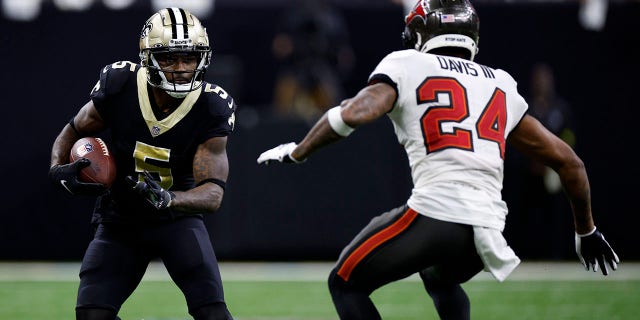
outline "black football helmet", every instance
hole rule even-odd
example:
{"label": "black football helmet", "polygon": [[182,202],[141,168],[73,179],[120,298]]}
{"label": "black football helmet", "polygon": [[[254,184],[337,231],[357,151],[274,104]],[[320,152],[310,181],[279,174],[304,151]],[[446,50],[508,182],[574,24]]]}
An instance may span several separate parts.
{"label": "black football helmet", "polygon": [[403,44],[406,49],[414,49],[423,52],[428,52],[436,48],[449,47],[457,47],[467,49],[470,54],[469,59],[473,60],[478,51],[479,31],[479,17],[469,0],[420,0],[413,9],[405,18],[405,29],[402,35]]}
{"label": "black football helmet", "polygon": [[[162,9],[150,17],[143,26],[139,43],[141,64],[147,69],[147,80],[150,85],[163,89],[170,95],[177,98],[183,98],[190,92],[201,87],[204,74],[210,62],[211,56],[211,48],[206,30],[198,19],[188,11],[181,8],[174,7]],[[190,83],[178,84],[171,81],[171,76],[168,80],[166,74],[173,72],[162,69],[156,59],[156,55],[167,53],[194,53],[198,55],[198,63]]]}

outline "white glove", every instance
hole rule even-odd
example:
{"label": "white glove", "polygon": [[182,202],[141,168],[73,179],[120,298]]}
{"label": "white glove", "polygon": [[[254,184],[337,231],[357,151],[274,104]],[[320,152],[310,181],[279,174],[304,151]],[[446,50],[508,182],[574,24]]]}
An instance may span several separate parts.
{"label": "white glove", "polygon": [[264,152],[258,157],[257,161],[258,165],[263,163],[267,166],[270,162],[277,161],[283,163],[302,163],[307,159],[301,160],[294,159],[291,155],[292,151],[297,147],[297,143],[291,142],[290,143],[282,144],[276,147],[271,149]]}

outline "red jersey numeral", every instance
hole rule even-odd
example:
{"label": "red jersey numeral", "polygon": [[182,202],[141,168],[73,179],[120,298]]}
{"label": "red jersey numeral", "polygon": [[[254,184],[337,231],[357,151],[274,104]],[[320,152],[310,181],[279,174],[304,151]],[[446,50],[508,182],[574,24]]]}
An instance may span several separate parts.
{"label": "red jersey numeral", "polygon": [[[417,88],[417,100],[418,104],[433,102],[443,102],[438,99],[438,94],[445,94],[449,96],[449,104],[430,107],[423,115],[421,119],[421,126],[427,152],[429,153],[449,148],[456,148],[470,151],[474,150],[472,131],[454,126],[456,122],[460,123],[470,116],[466,90],[457,79],[441,77],[436,78],[428,78]],[[497,88],[476,123],[477,138],[497,142],[501,156],[504,160],[505,140],[504,136],[506,124],[506,97],[503,91]],[[452,131],[446,132],[442,130],[444,123],[451,123]]]}
{"label": "red jersey numeral", "polygon": [[490,100],[481,115],[476,125],[476,129],[478,133],[479,138],[495,142],[498,144],[500,152],[501,158],[504,159],[505,147],[505,130],[507,118],[506,107],[506,97],[504,91],[496,88]]}

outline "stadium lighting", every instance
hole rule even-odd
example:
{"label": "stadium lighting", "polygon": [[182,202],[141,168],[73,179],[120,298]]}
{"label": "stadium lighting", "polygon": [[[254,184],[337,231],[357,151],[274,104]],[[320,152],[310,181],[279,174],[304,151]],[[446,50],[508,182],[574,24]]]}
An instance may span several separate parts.
{"label": "stadium lighting", "polygon": [[94,1],[92,0],[53,0],[54,5],[59,9],[61,10],[76,11],[82,11],[86,10],[92,5]]}
{"label": "stadium lighting", "polygon": [[31,21],[37,18],[40,12],[41,8],[41,0],[2,0],[2,11],[5,17],[12,20],[23,21]]}
{"label": "stadium lighting", "polygon": [[210,16],[213,12],[215,0],[206,1],[198,0],[152,0],[151,3],[153,11],[156,11],[165,8],[175,6],[181,7],[189,11],[196,16],[200,17],[201,19],[205,19]]}
{"label": "stadium lighting", "polygon": [[122,10],[127,8],[134,4],[135,0],[103,0],[103,4],[109,9],[114,10]]}

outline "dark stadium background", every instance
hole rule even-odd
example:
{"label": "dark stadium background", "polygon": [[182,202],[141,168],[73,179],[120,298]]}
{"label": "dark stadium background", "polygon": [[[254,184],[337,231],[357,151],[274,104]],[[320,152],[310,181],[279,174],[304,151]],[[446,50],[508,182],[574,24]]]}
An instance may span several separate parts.
{"label": "dark stadium background", "polygon": [[[269,105],[276,68],[270,53],[270,44],[284,1],[216,1],[214,14],[202,19],[215,48],[208,79],[225,87],[235,98],[238,105],[236,130],[229,140],[230,176],[221,211],[206,218],[220,260],[333,260],[340,250],[371,217],[405,202],[411,186],[405,157],[386,118],[356,131],[348,140],[331,146],[301,166],[258,166],[255,161],[259,153],[277,144],[300,139],[309,127],[306,122],[273,117]],[[112,11],[97,3],[84,12],[64,12],[46,1],[37,20],[26,22],[0,18],[0,81],[2,122],[0,140],[2,190],[0,194],[0,260],[80,260],[90,237],[89,219],[94,199],[72,197],[52,186],[47,178],[50,147],[60,129],[86,100],[102,66],[120,60],[138,61],[138,35],[142,24],[152,11],[145,0],[123,11]],[[635,233],[637,229],[640,170],[637,163],[636,136],[640,107],[636,96],[640,69],[636,31],[640,29],[640,2],[611,1],[604,30],[587,31],[578,24],[578,2],[529,2],[475,1],[481,24],[479,63],[508,70],[519,82],[521,90],[526,93],[531,65],[539,61],[548,61],[555,70],[558,90],[571,103],[578,123],[576,150],[586,162],[592,185],[593,211],[598,224],[623,260],[640,259]],[[400,34],[403,27],[401,7],[381,1],[335,2],[346,17],[357,61],[352,75],[347,81],[347,92],[355,95],[379,60],[392,50],[400,49]],[[523,194],[516,153],[511,149],[507,155],[504,197],[510,208],[505,235],[521,258],[531,260],[573,260],[573,229],[569,211],[546,228],[532,227],[522,207]]]}

